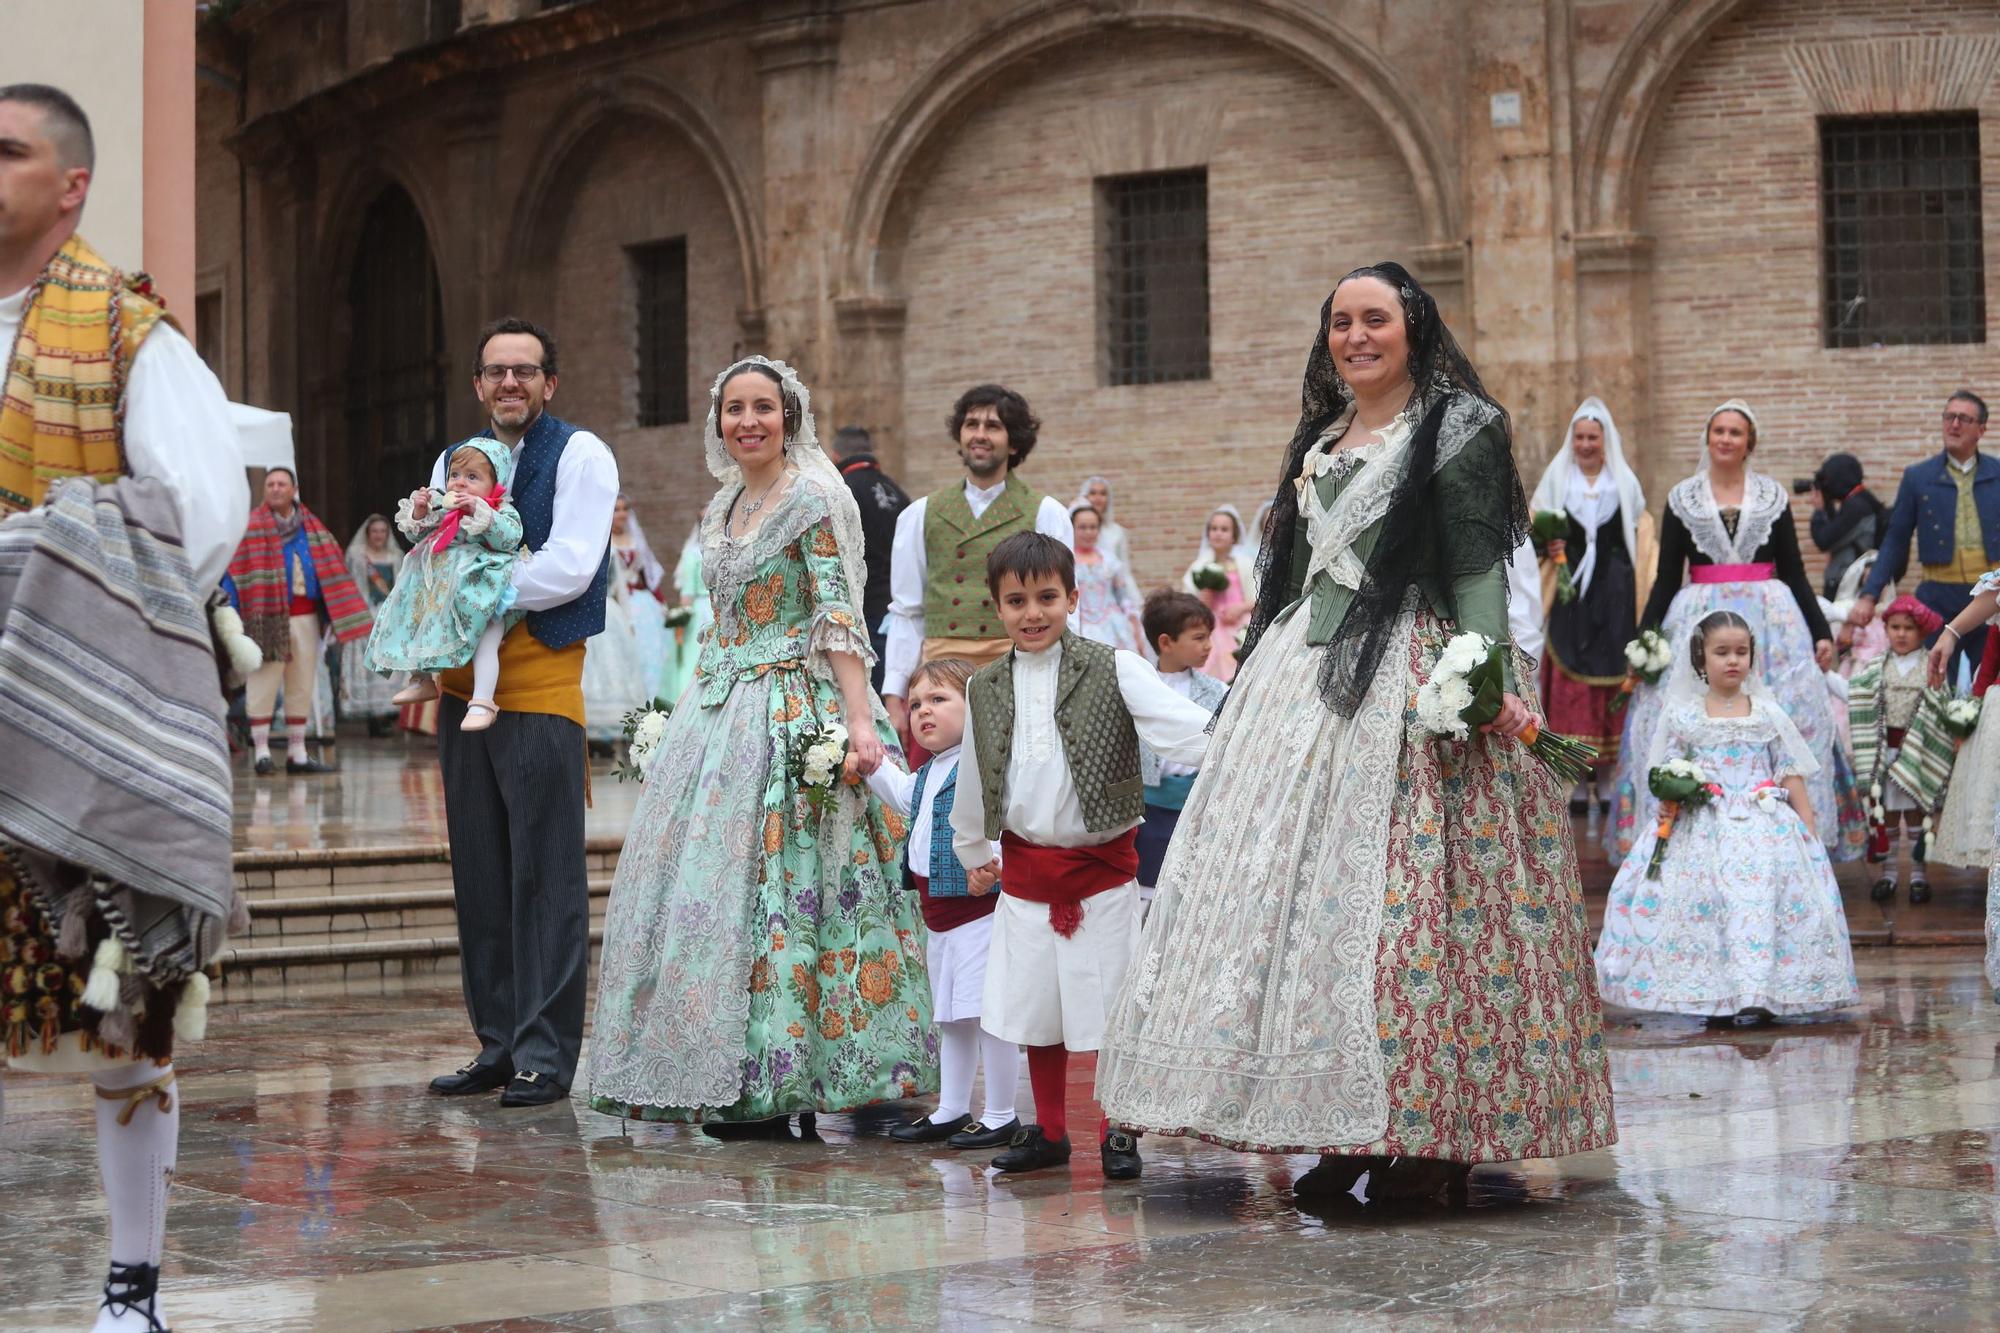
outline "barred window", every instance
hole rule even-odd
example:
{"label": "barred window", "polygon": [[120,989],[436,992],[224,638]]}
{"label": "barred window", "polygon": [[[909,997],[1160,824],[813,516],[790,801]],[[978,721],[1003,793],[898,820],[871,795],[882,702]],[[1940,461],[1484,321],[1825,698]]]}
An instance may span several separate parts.
{"label": "barred window", "polygon": [[637,301],[638,405],[637,424],[643,428],[688,422],[687,255],[685,237],[631,247],[629,251],[634,266]]}
{"label": "barred window", "polygon": [[1206,168],[1106,178],[1098,180],[1100,328],[1105,382],[1114,386],[1208,379],[1210,375]]}
{"label": "barred window", "polygon": [[1821,119],[1824,341],[1831,348],[1900,344],[1973,343],[1985,341],[1985,304],[1978,115],[1970,112],[1827,118]]}

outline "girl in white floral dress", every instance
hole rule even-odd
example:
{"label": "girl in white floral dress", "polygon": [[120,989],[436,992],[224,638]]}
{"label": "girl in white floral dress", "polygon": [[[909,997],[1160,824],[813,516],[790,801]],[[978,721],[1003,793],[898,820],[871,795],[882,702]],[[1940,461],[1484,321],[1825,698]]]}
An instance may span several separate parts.
{"label": "girl in white floral dress", "polygon": [[1608,1006],[1706,1017],[1718,1023],[1820,1012],[1854,1004],[1859,998],[1845,916],[1828,853],[1816,834],[1805,782],[1819,767],[1807,743],[1762,685],[1755,666],[1756,644],[1746,619],[1722,609],[1697,622],[1667,700],[1647,770],[1673,759],[1692,759],[1718,792],[1703,804],[1685,804],[1673,826],[1658,879],[1647,876],[1659,829],[1646,828],[1622,864],[1612,887],[1595,955],[1600,993]]}
{"label": "girl in white floral dress", "polygon": [[[1944,684],[1949,660],[1962,637],[2000,615],[2000,568],[1986,573],[1975,585],[1972,600],[1939,634],[1930,654],[1929,675],[1933,686]],[[1987,788],[1987,798],[1994,823],[1994,859],[1990,867],[1985,930],[1986,947],[1985,974],[1996,1000],[2000,1002],[2000,804]],[[1986,705],[1982,705],[1981,730],[1994,725],[1982,715]],[[1987,701],[1995,702],[1994,693],[1988,690]]]}

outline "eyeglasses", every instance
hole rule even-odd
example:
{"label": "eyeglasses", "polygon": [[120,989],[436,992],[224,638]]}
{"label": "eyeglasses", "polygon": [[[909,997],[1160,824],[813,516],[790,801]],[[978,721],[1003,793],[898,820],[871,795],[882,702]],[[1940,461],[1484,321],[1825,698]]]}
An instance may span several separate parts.
{"label": "eyeglasses", "polygon": [[479,373],[484,380],[491,384],[500,384],[511,373],[517,382],[527,384],[543,373],[542,367],[534,364],[506,365],[495,364],[482,365]]}
{"label": "eyeglasses", "polygon": [[1950,412],[1944,412],[1942,422],[1946,425],[1956,425],[1967,426],[1979,424],[1978,415]]}

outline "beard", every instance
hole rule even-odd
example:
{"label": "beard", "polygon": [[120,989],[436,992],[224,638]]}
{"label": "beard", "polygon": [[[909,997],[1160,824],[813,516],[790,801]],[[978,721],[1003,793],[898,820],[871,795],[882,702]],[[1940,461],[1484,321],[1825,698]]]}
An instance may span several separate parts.
{"label": "beard", "polygon": [[962,447],[960,453],[961,461],[969,473],[981,479],[990,479],[1004,474],[1008,466],[1009,455],[1005,452],[995,452],[983,466],[975,461]]}

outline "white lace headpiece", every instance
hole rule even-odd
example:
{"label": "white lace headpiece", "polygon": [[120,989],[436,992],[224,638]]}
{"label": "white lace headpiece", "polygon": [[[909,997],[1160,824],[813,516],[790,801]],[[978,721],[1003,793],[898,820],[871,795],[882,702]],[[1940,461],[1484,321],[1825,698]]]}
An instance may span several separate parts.
{"label": "white lace headpiece", "polygon": [[796,420],[788,429],[784,445],[788,463],[825,493],[852,601],[858,612],[867,580],[863,530],[859,511],[846,482],[820,444],[810,403],[810,394],[790,365],[756,354],[734,361],[712,381],[704,438],[707,469],[722,485],[716,500],[727,507],[728,493],[744,484],[741,469],[724,445],[719,423],[720,395],[728,378],[754,366],[778,376],[786,416]]}
{"label": "white lace headpiece", "polygon": [[1587,591],[1595,568],[1597,516],[1578,513],[1574,498],[1575,480],[1580,474],[1574,463],[1574,430],[1576,421],[1587,419],[1599,422],[1604,438],[1603,477],[1612,481],[1629,558],[1637,562],[1637,523],[1646,506],[1640,481],[1625,460],[1620,432],[1607,405],[1599,397],[1589,396],[1577,407],[1563,436],[1563,440],[1536,487],[1530,506],[1534,511],[1574,512],[1586,528],[1587,546],[1572,575],[1579,594]]}
{"label": "white lace headpiece", "polygon": [[[1697,672],[1686,639],[1675,643],[1676,660],[1665,685],[1660,721],[1655,728],[1647,770],[1657,767],[1671,757],[1673,728],[1667,723],[1677,709],[1687,706],[1702,707],[1708,686]],[[1762,674],[1764,645],[1756,644],[1753,666],[1742,689],[1752,699],[1753,705],[1772,720],[1799,776],[1811,778],[1822,768],[1805,738],[1779,702]]]}

